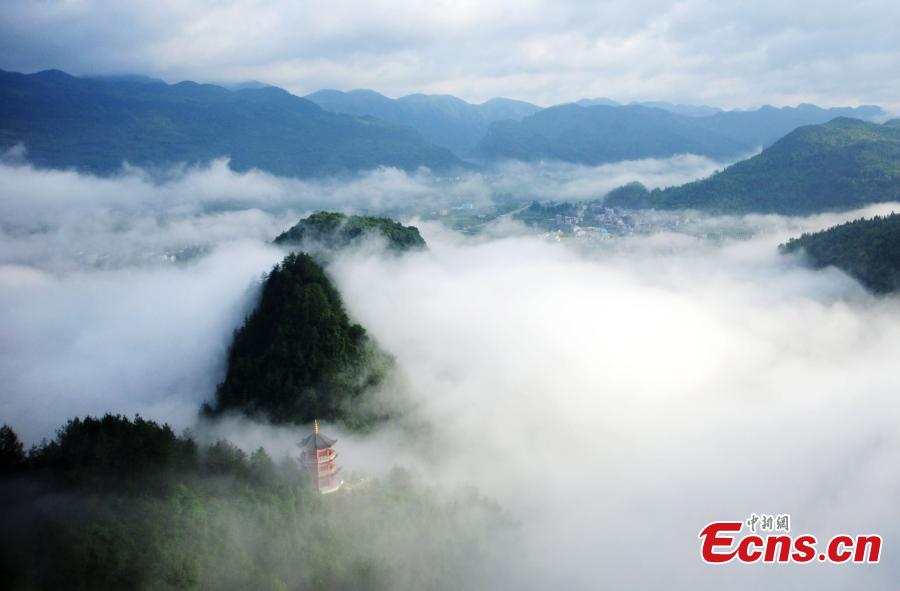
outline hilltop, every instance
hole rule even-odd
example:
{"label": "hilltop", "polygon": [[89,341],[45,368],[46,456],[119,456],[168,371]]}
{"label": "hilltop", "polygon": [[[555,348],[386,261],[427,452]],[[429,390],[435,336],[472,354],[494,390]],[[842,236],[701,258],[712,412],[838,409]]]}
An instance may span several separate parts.
{"label": "hilltop", "polygon": [[387,241],[388,248],[398,251],[412,249],[423,248],[427,245],[416,227],[403,225],[389,218],[362,216],[348,216],[341,213],[321,211],[301,220],[295,225],[275,238],[274,243],[284,245],[298,245],[311,248],[339,249],[359,242],[367,236],[381,237]]}
{"label": "hilltop", "polygon": [[[288,255],[265,277],[257,306],[234,335],[228,354],[225,378],[217,388],[215,400],[203,410],[211,415],[234,411],[280,423],[309,423],[315,418],[341,422],[361,429],[382,416],[372,412],[366,393],[383,379],[394,362],[368,337],[365,329],[348,318],[340,295],[318,260],[306,252],[295,252]],[[320,261],[331,251],[355,244],[369,236],[377,236],[387,240],[388,248],[399,251],[426,247],[416,227],[408,227],[387,218],[351,216],[333,212],[318,212],[301,220],[274,240],[276,244],[299,247],[314,252]]]}

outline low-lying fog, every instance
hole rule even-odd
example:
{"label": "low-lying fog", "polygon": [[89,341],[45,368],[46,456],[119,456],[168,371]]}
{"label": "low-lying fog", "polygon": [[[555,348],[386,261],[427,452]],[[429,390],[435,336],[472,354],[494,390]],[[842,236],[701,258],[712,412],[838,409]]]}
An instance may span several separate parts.
{"label": "low-lying fog", "polygon": [[[896,298],[870,298],[854,281],[834,270],[812,271],[775,250],[788,237],[848,219],[892,210],[891,204],[860,211],[801,218],[769,216],[694,219],[695,235],[663,233],[610,240],[599,247],[547,241],[506,220],[485,237],[464,238],[432,222],[417,221],[430,249],[398,257],[367,250],[344,254],[329,267],[351,314],[396,358],[415,421],[430,425],[427,445],[392,426],[365,438],[341,434],[341,459],[350,472],[381,475],[393,464],[406,465],[442,487],[474,486],[495,499],[521,524],[517,543],[505,549],[508,564],[497,564],[497,588],[866,588],[890,588],[898,578],[896,504],[900,494],[900,372],[900,307]],[[70,416],[111,411],[168,421],[178,428],[193,426],[198,406],[213,393],[231,333],[252,303],[254,282],[283,255],[266,241],[315,208],[379,211],[408,205],[410,212],[442,195],[465,201],[532,180],[544,199],[592,198],[624,180],[641,179],[653,187],[711,173],[710,162],[683,157],[612,168],[568,168],[512,165],[489,180],[482,174],[451,181],[386,169],[344,181],[303,182],[229,171],[224,162],[158,179],[134,168],[111,180],[34,169],[23,164],[0,165],[0,417],[31,442],[47,437]],[[697,534],[711,520],[742,520],[751,513],[791,513],[792,531],[826,538],[837,533],[880,533],[886,539],[881,565],[707,566],[700,561]],[[229,421],[217,428],[243,446],[263,444],[282,454],[298,439],[295,431]],[[736,228],[753,237],[712,241],[698,238],[706,228]]]}

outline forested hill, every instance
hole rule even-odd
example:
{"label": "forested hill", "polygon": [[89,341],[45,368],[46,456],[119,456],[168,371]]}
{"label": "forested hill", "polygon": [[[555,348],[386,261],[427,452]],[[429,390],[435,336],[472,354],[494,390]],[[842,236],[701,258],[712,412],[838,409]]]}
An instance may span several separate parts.
{"label": "forested hill", "polygon": [[313,489],[295,457],[273,459],[262,447],[249,454],[224,440],[206,444],[150,420],[109,415],[73,419],[59,429],[55,438],[27,452],[11,427],[0,427],[0,579],[7,590],[115,590],[186,589],[215,591],[357,589],[455,589],[490,586],[476,574],[489,573],[487,537],[512,528],[499,508],[473,493],[441,497],[398,469],[383,481],[372,480],[324,498]]}
{"label": "forested hill", "polygon": [[792,239],[779,249],[784,253],[803,251],[816,268],[834,266],[854,277],[871,290],[880,293],[896,291],[900,286],[900,213],[887,216],[853,221],[818,232]]}
{"label": "forested hill", "polygon": [[310,423],[315,418],[343,422],[352,427],[365,427],[380,416],[371,409],[365,394],[382,380],[392,362],[368,337],[364,328],[351,322],[346,313],[341,297],[320,265],[310,255],[291,253],[270,272],[264,282],[259,302],[242,327],[237,330],[228,353],[225,379],[218,387],[214,403],[206,408],[206,412],[213,415],[231,411],[263,418],[276,423]]}
{"label": "forested hill", "polygon": [[274,240],[276,244],[301,246],[307,249],[337,249],[358,243],[369,236],[386,240],[389,249],[397,251],[423,248],[427,245],[416,227],[403,225],[389,218],[362,216],[348,216],[341,213],[321,211],[313,214],[301,220]]}
{"label": "forested hill", "polygon": [[225,379],[219,386],[213,403],[205,407],[205,413],[213,415],[232,411],[263,418],[276,423],[307,423],[316,418],[341,422],[352,428],[366,428],[375,421],[385,418],[390,410],[376,409],[367,393],[381,381],[392,366],[392,360],[369,339],[363,326],[350,322],[340,295],[319,262],[330,252],[359,242],[369,236],[384,239],[391,250],[402,251],[426,247],[416,227],[408,227],[387,218],[351,216],[333,212],[318,212],[302,220],[275,239],[275,243],[315,253],[316,258],[305,252],[292,252],[265,277],[258,305],[235,334],[228,355]]}
{"label": "forested hill", "polygon": [[250,88],[232,91],[218,86],[185,82],[172,85],[152,80],[118,77],[100,79],[78,78],[53,70],[29,75],[0,71],[0,150],[21,143],[26,147],[29,160],[42,167],[70,167],[101,174],[117,171],[124,161],[140,165],[204,162],[229,155],[234,170],[257,168],[279,175],[303,177],[369,169],[384,165],[411,170],[423,166],[446,171],[462,164],[449,150],[429,143],[414,129],[378,120],[328,112],[313,103],[274,87]]}
{"label": "forested hill", "polygon": [[716,212],[748,212],[802,214],[850,208],[876,202],[900,200],[900,126],[894,121],[881,125],[848,118],[839,118],[824,124],[802,127],[792,132],[758,155],[735,164],[709,178],[673,188],[651,191],[631,189],[612,193],[606,198],[609,206],[672,209],[693,208]]}

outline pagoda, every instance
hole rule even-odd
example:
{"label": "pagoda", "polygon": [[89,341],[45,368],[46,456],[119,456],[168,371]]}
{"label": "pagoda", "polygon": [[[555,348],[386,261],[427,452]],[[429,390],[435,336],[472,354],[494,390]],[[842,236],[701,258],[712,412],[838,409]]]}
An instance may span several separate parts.
{"label": "pagoda", "polygon": [[311,472],[316,489],[323,495],[337,491],[344,484],[339,474],[340,469],[335,463],[337,454],[333,447],[336,440],[319,433],[318,421],[314,419],[313,433],[304,438],[298,445],[302,448],[301,463]]}

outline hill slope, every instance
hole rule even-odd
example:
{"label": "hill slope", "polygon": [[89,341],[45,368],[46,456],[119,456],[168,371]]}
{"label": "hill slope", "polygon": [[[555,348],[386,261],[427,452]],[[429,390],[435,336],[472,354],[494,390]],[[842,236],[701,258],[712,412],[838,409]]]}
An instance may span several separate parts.
{"label": "hill slope", "polygon": [[[13,429],[0,426],[0,442],[10,442],[13,462],[0,462],[0,568],[6,590],[68,589],[166,590],[459,589],[472,584],[472,569],[491,574],[490,545],[499,530],[513,533],[513,525],[497,505],[470,490],[438,495],[413,475],[398,469],[382,479],[347,479],[357,485],[325,498],[313,489],[303,465],[291,458],[272,457],[261,447],[249,455],[225,439],[205,444],[148,420],[110,415],[72,419],[59,429],[54,439],[25,452]],[[410,519],[410,515],[427,515],[428,519]],[[489,586],[487,577],[477,587]]]}
{"label": "hill slope", "polygon": [[693,208],[722,212],[767,212],[789,214],[802,214],[900,199],[900,128],[892,123],[881,125],[840,117],[826,124],[799,128],[756,156],[738,163],[709,178],[666,190],[638,191],[609,195],[607,201],[609,205],[622,207]]}
{"label": "hill slope", "polygon": [[202,162],[229,155],[233,169],[257,168],[284,176],[310,176],[373,168],[384,164],[411,170],[424,165],[439,170],[455,167],[461,162],[447,150],[427,143],[416,131],[381,121],[326,112],[313,103],[274,87],[256,88],[230,91],[222,87],[185,82],[173,85],[129,78],[92,79],[76,78],[55,70],[28,75],[0,71],[0,150],[23,142],[33,163],[48,167],[72,167],[100,174],[117,170],[124,161],[141,165],[162,165],[179,162]]}
{"label": "hill slope", "polygon": [[445,147],[460,155],[467,155],[473,151],[486,132],[491,122],[506,119],[519,119],[538,111],[541,107],[525,102],[502,98],[495,98],[481,104],[471,104],[453,96],[414,94],[395,99],[389,98],[371,90],[362,89],[345,92],[334,90],[323,90],[307,95],[307,99],[330,111],[359,116],[371,116],[390,122],[414,128],[432,143]]}
{"label": "hill slope", "polygon": [[782,253],[805,252],[810,262],[817,268],[832,266],[838,267],[861,282],[868,288],[879,293],[895,292],[900,286],[900,215],[892,214],[885,217],[877,217],[868,220],[862,219],[850,222],[819,232],[792,239],[780,248]]}
{"label": "hill slope", "polygon": [[492,123],[478,148],[483,156],[494,159],[515,159],[529,161],[552,159],[591,165],[630,159],[657,158],[683,153],[691,153],[719,159],[736,157],[772,143],[799,126],[826,122],[836,117],[849,115],[864,118],[878,117],[883,113],[878,107],[862,107],[854,109],[823,109],[810,105],[778,109],[771,107],[745,112],[732,111],[703,116],[680,114],[667,109],[640,105],[621,106],[604,104],[597,101],[583,101],[579,104],[568,104],[549,108],[518,121],[503,121]]}
{"label": "hill slope", "polygon": [[218,388],[214,405],[206,408],[207,413],[215,414],[227,411],[238,411],[251,416],[260,416],[277,423],[310,423],[313,419],[340,420],[361,428],[374,418],[365,412],[362,396],[367,389],[379,382],[390,361],[367,337],[365,329],[349,320],[339,294],[323,270],[309,255],[292,253],[270,272],[264,283],[258,305],[235,335],[228,356],[226,376]]}

